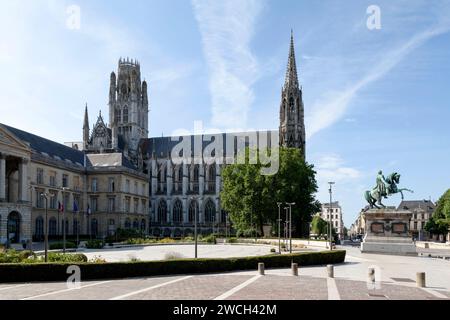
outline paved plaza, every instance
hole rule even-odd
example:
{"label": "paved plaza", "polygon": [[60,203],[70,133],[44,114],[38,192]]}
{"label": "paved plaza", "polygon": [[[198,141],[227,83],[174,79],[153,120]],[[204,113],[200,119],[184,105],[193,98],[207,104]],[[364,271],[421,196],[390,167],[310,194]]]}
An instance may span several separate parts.
{"label": "paved plaza", "polygon": [[[94,250],[96,249],[87,249],[80,251],[90,259],[96,257],[100,257],[109,262],[129,261],[132,259],[137,259],[141,261],[162,260],[170,258],[195,258],[195,245],[152,245],[150,246],[138,246],[110,249]],[[270,249],[274,248],[278,249],[277,247],[268,245],[261,245],[221,244],[218,245],[198,244],[198,258],[222,258],[235,257],[258,256],[271,254]]]}
{"label": "paved plaza", "polygon": [[[450,261],[425,257],[408,257],[370,254],[361,254],[358,248],[345,247],[347,251],[346,262],[335,266],[334,278],[327,278],[326,266],[299,267],[299,276],[292,276],[290,269],[267,269],[264,276],[258,275],[256,271],[249,271],[199,275],[183,275],[82,282],[79,289],[68,288],[65,282],[42,283],[0,284],[0,299],[59,300],[72,300],[76,299],[87,300],[151,300],[155,299],[174,300],[251,300],[255,299],[268,300],[273,299],[282,300],[301,299],[324,300],[392,300],[400,299],[421,300],[450,299]],[[427,288],[417,288],[415,282],[416,272],[426,272]],[[375,288],[366,283],[368,267],[377,268]]]}

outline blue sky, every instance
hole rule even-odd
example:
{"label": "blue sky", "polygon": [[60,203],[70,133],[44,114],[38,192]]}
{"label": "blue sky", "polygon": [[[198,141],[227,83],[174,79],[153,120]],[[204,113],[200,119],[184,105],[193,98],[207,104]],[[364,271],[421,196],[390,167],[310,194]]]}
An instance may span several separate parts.
{"label": "blue sky", "polygon": [[[317,198],[324,202],[328,200],[327,181],[336,181],[334,196],[343,206],[345,224],[349,227],[364,204],[363,191],[373,187],[377,171],[381,169],[386,173],[397,171],[402,174],[401,186],[413,189],[414,195],[407,194],[407,199],[436,199],[449,187],[450,95],[450,3],[446,1],[292,1],[285,0],[223,1],[178,0],[166,1],[12,1],[0,0],[0,122],[26,130],[60,142],[80,140],[84,105],[88,102],[90,122],[95,122],[99,110],[106,115],[110,72],[116,69],[119,57],[137,58],[141,63],[141,73],[149,83],[150,119],[150,136],[169,135],[179,129],[193,130],[194,121],[201,120],[208,130],[277,129],[281,87],[284,81],[291,27],[294,31],[299,78],[303,88],[307,137],[307,160],[315,165],[320,189]],[[369,30],[366,25],[368,5],[379,5],[381,16],[381,30]],[[80,29],[69,28],[67,8],[76,4],[80,9]],[[386,204],[397,205],[401,196],[393,196]]]}

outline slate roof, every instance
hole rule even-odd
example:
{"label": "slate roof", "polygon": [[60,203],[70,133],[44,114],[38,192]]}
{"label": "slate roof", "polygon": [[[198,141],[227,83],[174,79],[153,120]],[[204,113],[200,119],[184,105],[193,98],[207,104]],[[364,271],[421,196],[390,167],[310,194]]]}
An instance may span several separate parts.
{"label": "slate roof", "polygon": [[132,164],[130,160],[123,155],[123,153],[108,153],[98,154],[95,153],[86,155],[87,159],[87,165],[95,167],[113,167],[122,166],[126,167],[130,169],[137,170],[137,168]]}
{"label": "slate roof", "polygon": [[[176,141],[172,141],[172,137],[154,137],[146,139],[141,139],[139,146],[143,154],[147,154],[150,158],[154,155],[157,158],[168,158],[173,148],[182,141],[179,136],[174,137]],[[202,142],[202,151],[210,144],[214,142],[216,138],[215,136],[222,136],[222,143],[224,155],[226,155],[227,149],[227,138],[229,139],[232,135],[241,137],[244,136],[248,136],[256,133],[257,135],[266,134],[269,132],[277,132],[275,131],[250,131],[252,132],[230,133],[226,133],[199,135],[181,136],[191,142],[191,154],[194,155],[194,144],[200,139]],[[234,156],[237,152],[237,146],[234,142]],[[246,140],[246,145],[248,145],[248,140]]]}
{"label": "slate roof", "polygon": [[83,165],[84,161],[84,153],[64,145],[24,131],[2,124],[5,128],[21,140],[28,143],[33,152],[43,155],[47,155],[52,158],[56,160],[60,160],[65,161],[69,160],[74,164]]}
{"label": "slate roof", "polygon": [[422,209],[429,213],[433,212],[435,208],[435,204],[432,201],[428,200],[407,200],[409,201],[403,200],[400,204],[397,209],[400,210],[406,209],[407,210],[411,210]]}

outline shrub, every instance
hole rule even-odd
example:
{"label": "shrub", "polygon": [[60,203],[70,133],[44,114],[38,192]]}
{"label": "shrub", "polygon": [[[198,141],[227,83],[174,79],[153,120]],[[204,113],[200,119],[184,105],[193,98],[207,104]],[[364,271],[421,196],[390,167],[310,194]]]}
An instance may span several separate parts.
{"label": "shrub", "polygon": [[[63,249],[64,245],[63,242],[55,242],[57,243],[53,243],[49,244],[49,248],[50,250]],[[74,242],[66,241],[66,248],[77,248],[77,246]]]}
{"label": "shrub", "polygon": [[86,248],[91,249],[102,249],[104,246],[104,244],[102,240],[88,240],[86,244]]}
{"label": "shrub", "polygon": [[216,236],[214,235],[209,235],[203,238],[203,240],[204,242],[216,244],[217,243]]}
{"label": "shrub", "polygon": [[165,254],[164,259],[167,260],[173,260],[185,258],[184,257],[182,254],[175,252],[169,252]]}
{"label": "shrub", "polygon": [[[300,266],[334,264],[344,262],[346,253],[343,249],[333,251],[311,252],[294,253],[294,254],[273,255],[238,258],[194,259],[180,259],[160,261],[101,263],[77,263],[81,270],[82,280],[107,279],[134,277],[141,277],[176,274],[195,274],[213,272],[221,272],[243,270],[256,270],[258,263],[260,262],[264,263],[266,268],[289,268],[292,262],[296,263]],[[0,265],[0,283],[5,282],[54,281],[65,281],[67,278],[67,268],[71,263],[37,263],[33,264],[6,264]]]}
{"label": "shrub", "polygon": [[[87,256],[81,253],[71,254],[57,253],[53,253],[53,252],[48,254],[48,262],[64,262],[81,263],[86,262],[88,261]],[[42,260],[44,260],[44,257],[41,257]]]}
{"label": "shrub", "polygon": [[95,256],[88,261],[90,263],[95,263],[99,264],[102,263],[106,263],[106,260],[100,256]]}
{"label": "shrub", "polygon": [[175,243],[176,241],[176,240],[169,238],[165,238],[160,240],[159,239],[158,243]]}
{"label": "shrub", "polygon": [[194,241],[194,237],[190,236],[186,236],[188,237],[185,237],[181,240],[185,242],[190,242]]}
{"label": "shrub", "polygon": [[228,243],[236,243],[237,242],[237,238],[233,237],[232,237],[228,239]]}

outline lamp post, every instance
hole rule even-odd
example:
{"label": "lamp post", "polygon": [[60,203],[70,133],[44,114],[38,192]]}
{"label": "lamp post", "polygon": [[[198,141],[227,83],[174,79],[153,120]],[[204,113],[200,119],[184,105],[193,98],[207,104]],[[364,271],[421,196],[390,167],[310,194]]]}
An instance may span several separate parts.
{"label": "lamp post", "polygon": [[45,217],[44,234],[44,238],[45,262],[48,262],[48,198],[54,196],[53,194],[43,193],[42,193],[39,195],[45,199]]}
{"label": "lamp post", "polygon": [[289,212],[288,214],[289,207],[284,207],[285,211],[286,211],[285,228],[284,233],[285,251],[287,251],[288,241],[288,237],[289,219]]}
{"label": "lamp post", "polygon": [[289,241],[290,253],[292,253],[292,206],[295,205],[295,202],[291,202],[293,203],[287,203],[285,204],[289,205]]}
{"label": "lamp post", "polygon": [[330,250],[331,252],[332,248],[332,226],[333,228],[332,221],[332,185],[336,184],[334,183],[336,182],[328,182],[330,186],[329,188],[330,200],[330,211],[329,228],[328,226],[329,232]]}
{"label": "lamp post", "polygon": [[66,253],[66,224],[65,213],[67,205],[65,202],[65,191],[69,190],[68,188],[64,187],[62,188],[63,204],[63,218],[62,216],[63,222],[63,253]]}
{"label": "lamp post", "polygon": [[282,204],[281,202],[277,202],[278,208],[278,230],[279,254],[281,254],[281,220],[282,222],[281,216],[280,207]]}

